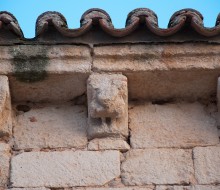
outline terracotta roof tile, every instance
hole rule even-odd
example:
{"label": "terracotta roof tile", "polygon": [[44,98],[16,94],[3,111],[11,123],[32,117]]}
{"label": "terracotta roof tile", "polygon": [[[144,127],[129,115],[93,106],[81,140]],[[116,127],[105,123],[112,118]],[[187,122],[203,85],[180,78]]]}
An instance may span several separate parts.
{"label": "terracotta roof tile", "polygon": [[[114,28],[113,24],[109,15],[104,10],[98,9],[91,9],[85,12],[82,16],[80,21],[81,25],[80,28],[74,29],[69,29],[65,17],[61,14],[57,12],[45,12],[39,16],[36,22],[36,36],[33,40],[45,41],[56,40],[54,36],[49,38],[44,36],[48,31],[51,33],[60,33],[55,36],[61,38],[78,38],[82,39],[84,35],[92,31],[98,31],[93,29],[99,27],[102,32],[102,36],[104,35],[103,32],[113,40],[117,41],[118,39],[133,35],[137,30],[141,30],[148,33],[148,35],[155,36],[152,38],[152,42],[159,37],[159,39],[166,40],[167,37],[172,37],[169,40],[178,33],[187,28],[188,31],[191,31],[201,39],[208,39],[214,37],[220,37],[220,14],[218,15],[215,26],[211,28],[205,27],[203,23],[203,16],[197,11],[193,9],[184,9],[177,12],[173,14],[166,29],[159,28],[157,15],[151,10],[146,8],[141,8],[133,10],[129,13],[126,22],[125,28],[119,29]],[[11,13],[5,12],[0,12],[0,43],[4,41],[2,36],[4,36],[4,40],[8,38],[13,39],[19,38],[19,40],[28,40],[23,37],[23,33],[15,17]],[[141,38],[137,41],[146,41],[145,38]],[[11,33],[15,36],[13,37],[6,33]],[[186,32],[185,36],[189,34]],[[151,38],[147,39],[150,40]]]}

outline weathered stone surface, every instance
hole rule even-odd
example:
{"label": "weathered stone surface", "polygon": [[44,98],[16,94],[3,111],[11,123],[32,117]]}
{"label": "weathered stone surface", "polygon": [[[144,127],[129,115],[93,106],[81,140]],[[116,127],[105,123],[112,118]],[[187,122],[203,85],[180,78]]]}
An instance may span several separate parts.
{"label": "weathered stone surface", "polygon": [[47,188],[42,187],[40,188],[17,188],[7,189],[10,190],[50,190]]}
{"label": "weathered stone surface", "polygon": [[157,185],[156,190],[219,190],[220,188],[220,186],[212,186],[206,185],[208,186],[204,185],[203,186],[201,185],[197,185],[195,186],[158,186]]}
{"label": "weathered stone surface", "polygon": [[195,190],[195,187],[191,186],[156,186],[156,190]]}
{"label": "weathered stone surface", "polygon": [[121,171],[122,169],[122,180],[125,185],[136,185],[159,184],[187,184],[193,181],[193,169],[192,154],[191,150],[175,149],[149,149],[145,150],[132,150],[128,153],[127,153],[125,161],[122,164]]}
{"label": "weathered stone surface", "polygon": [[20,45],[16,46],[10,47],[5,46],[0,47],[1,53],[0,59],[1,61],[1,74],[13,74],[9,76],[12,99],[18,102],[22,101],[41,102],[41,101],[48,102],[67,101],[83,94],[86,90],[86,81],[91,71],[91,61],[90,48],[86,46],[62,45],[51,46],[41,45],[36,45],[32,46],[28,45]]}
{"label": "weathered stone surface", "polygon": [[[183,69],[185,70],[194,68],[201,69],[215,69],[220,67],[220,65],[215,61],[220,60],[219,52],[220,53],[219,47],[216,45],[210,45],[207,49],[207,46],[202,44],[196,44],[190,43],[188,44],[183,44],[179,45],[175,44],[151,45],[142,45],[138,44],[130,45],[118,45],[100,46],[94,48],[94,68],[100,71],[108,71],[112,72],[119,71],[127,71],[131,72],[138,71],[166,70],[171,69]],[[214,56],[217,60],[213,60]]]}
{"label": "weathered stone surface", "polygon": [[120,45],[100,46],[94,48],[94,69],[99,72],[107,71],[108,72],[121,72],[127,76],[129,84],[128,88],[129,94],[129,98],[132,99],[160,100],[174,98],[189,99],[187,100],[208,99],[211,95],[216,93],[217,79],[220,73],[220,58],[219,53],[220,51],[217,45],[211,45],[207,46],[203,44],[197,44],[189,43],[179,45],[175,44],[151,45]]}
{"label": "weathered stone surface", "polygon": [[50,102],[54,103],[66,101],[69,101],[85,93],[86,91],[86,81],[88,77],[88,74],[81,74],[75,73],[77,74],[69,75],[49,75],[45,79],[45,80],[34,83],[26,83],[18,81],[15,77],[9,77],[10,81],[12,100],[15,102],[22,102],[26,101],[35,102]]}
{"label": "weathered stone surface", "polygon": [[87,146],[87,136],[86,132],[87,128],[87,112],[85,106],[72,106],[68,104],[56,105],[52,105],[40,104],[32,107],[31,111],[25,112],[20,112],[15,123],[14,129],[15,145],[15,149],[45,148],[82,148]]}
{"label": "weathered stone surface", "polygon": [[217,120],[216,118],[218,127],[220,127],[220,77],[218,77],[217,86],[217,92],[216,96],[217,100],[217,109],[218,111],[217,116]]}
{"label": "weathered stone surface", "polygon": [[202,185],[204,186],[200,185],[196,185],[198,186],[195,186],[195,190],[219,190],[220,189],[220,185],[213,186],[211,185]]}
{"label": "weathered stone surface", "polygon": [[[43,69],[50,73],[55,73],[64,74],[76,72],[76,73],[87,72],[91,72],[91,60],[90,49],[88,46],[62,45],[49,46],[47,45],[32,45],[34,46],[26,45],[14,45],[13,47],[7,46],[1,46],[0,48],[1,54],[0,58],[1,62],[1,68],[0,74],[5,74],[12,73],[17,70],[16,64],[19,60],[26,60],[27,65],[32,66],[30,61],[34,59],[35,63],[40,63],[44,62],[45,64]],[[35,70],[39,69],[36,64]]]}
{"label": "weathered stone surface", "polygon": [[215,119],[211,117],[209,113],[206,111],[204,106],[198,103],[178,103],[174,104],[156,105],[150,104],[138,105],[131,108],[129,112],[129,118],[130,122],[129,126],[131,130],[131,146],[134,148],[141,148],[164,147],[190,147],[197,146],[214,145],[219,143],[218,131],[217,126]]}
{"label": "weathered stone surface", "polygon": [[84,189],[80,188],[73,188],[73,190],[152,190],[155,188],[151,186],[146,186],[148,187],[128,187],[114,188],[82,188]]}
{"label": "weathered stone surface", "polygon": [[9,136],[12,132],[12,128],[11,111],[11,101],[9,89],[8,78],[5,76],[0,76],[0,119],[0,138],[4,136]]}
{"label": "weathered stone surface", "polygon": [[128,135],[128,113],[127,108],[128,104],[127,83],[127,79],[125,76],[118,74],[91,74],[87,82],[88,109],[89,114],[89,119],[88,124],[89,122],[88,134],[90,138],[114,136],[118,137],[122,136],[127,137]]}
{"label": "weathered stone surface", "polygon": [[220,147],[197,147],[199,148],[194,148],[193,152],[194,156],[195,173],[196,179],[197,179],[199,184],[214,184],[212,183],[219,184],[220,182]]}
{"label": "weathered stone surface", "polygon": [[130,149],[130,147],[127,142],[121,139],[107,138],[103,138],[101,139],[94,139],[89,142],[88,146],[88,150],[119,150],[123,152],[124,152]]}
{"label": "weathered stone surface", "polygon": [[4,187],[6,187],[8,181],[9,173],[9,169],[10,153],[10,148],[8,144],[2,143],[0,141],[0,189]]}
{"label": "weathered stone surface", "polygon": [[98,186],[103,185],[108,182],[120,176],[120,155],[118,151],[106,151],[102,152],[88,151],[78,151],[74,152],[70,151],[65,151],[63,152],[35,152],[23,153],[12,158],[11,165],[11,179],[12,187],[61,187],[84,186]]}

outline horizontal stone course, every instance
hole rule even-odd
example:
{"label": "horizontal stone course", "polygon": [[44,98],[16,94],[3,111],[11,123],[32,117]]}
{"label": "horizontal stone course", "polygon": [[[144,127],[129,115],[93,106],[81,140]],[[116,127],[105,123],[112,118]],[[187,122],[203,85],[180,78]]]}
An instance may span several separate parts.
{"label": "horizontal stone course", "polygon": [[199,103],[174,103],[172,104],[157,105],[149,104],[143,104],[132,107],[129,112],[129,118],[130,122],[129,126],[131,130],[131,139],[130,139],[132,148],[145,148],[168,147],[172,147],[185,148],[189,147],[200,146],[215,145],[219,143],[218,131],[216,122],[214,118],[210,115],[204,106]]}
{"label": "horizontal stone course", "polygon": [[72,106],[71,104],[53,105],[39,104],[32,107],[30,111],[26,112],[20,112],[16,119],[14,130],[15,146],[13,147],[17,150],[24,149],[31,149],[36,148],[40,149],[45,148],[85,148],[87,145],[87,132],[86,134],[87,126],[87,117],[86,108],[83,106]]}
{"label": "horizontal stone course", "polygon": [[194,169],[193,171],[192,150],[174,149],[147,149],[145,150],[132,150],[126,153],[126,160],[122,163],[121,172],[122,182],[126,185],[137,185],[158,184],[188,184],[194,180],[194,175],[193,177]]}
{"label": "horizontal stone course", "polygon": [[56,188],[63,187],[86,186],[101,186],[114,179],[120,176],[120,155],[118,151],[91,152],[89,151],[64,151],[62,152],[31,152],[23,153],[12,158],[11,165],[11,181],[12,187],[47,187]]}
{"label": "horizontal stone course", "polygon": [[94,48],[94,68],[100,71],[128,71],[132,72],[137,71],[166,70],[173,69],[190,69],[194,68],[199,69],[217,69],[220,65],[215,61],[220,59],[218,45],[208,45],[208,49],[206,44],[199,44],[189,43],[179,45],[175,44],[149,45],[146,44],[142,45],[138,44],[128,45],[118,45],[100,46]]}
{"label": "horizontal stone course", "polygon": [[49,46],[45,45],[37,45],[33,46],[29,45],[16,45],[12,47],[4,46],[0,46],[1,55],[0,58],[2,64],[0,74],[5,74],[14,72],[14,65],[17,58],[27,60],[34,57],[37,60],[34,60],[36,63],[41,60],[46,59],[49,61],[45,68],[47,72],[56,73],[60,73],[83,72],[91,72],[91,60],[90,49],[88,46],[64,45]]}
{"label": "horizontal stone course", "polygon": [[220,146],[216,147],[197,147],[193,149],[194,160],[195,170],[195,175],[197,180],[199,184],[220,184]]}

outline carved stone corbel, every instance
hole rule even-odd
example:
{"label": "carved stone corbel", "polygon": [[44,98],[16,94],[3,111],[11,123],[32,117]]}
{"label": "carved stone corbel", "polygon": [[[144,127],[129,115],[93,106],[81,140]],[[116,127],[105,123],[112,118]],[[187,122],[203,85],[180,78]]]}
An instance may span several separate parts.
{"label": "carved stone corbel", "polygon": [[89,138],[94,139],[92,138],[111,137],[121,137],[126,138],[128,135],[128,103],[127,82],[127,78],[120,74],[91,74],[87,82],[88,109],[88,121],[89,125],[88,132]]}

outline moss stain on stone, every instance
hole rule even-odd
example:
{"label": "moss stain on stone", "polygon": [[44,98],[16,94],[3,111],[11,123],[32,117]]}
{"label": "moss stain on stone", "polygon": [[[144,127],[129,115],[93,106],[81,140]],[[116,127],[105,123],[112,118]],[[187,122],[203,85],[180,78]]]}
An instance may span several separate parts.
{"label": "moss stain on stone", "polygon": [[49,60],[46,54],[47,54],[47,47],[43,46],[28,46],[24,45],[22,46],[12,47],[10,51],[13,56],[13,64],[14,70],[13,75],[15,76],[17,80],[22,82],[31,83],[38,82],[43,80],[47,77],[46,66],[49,64]]}

